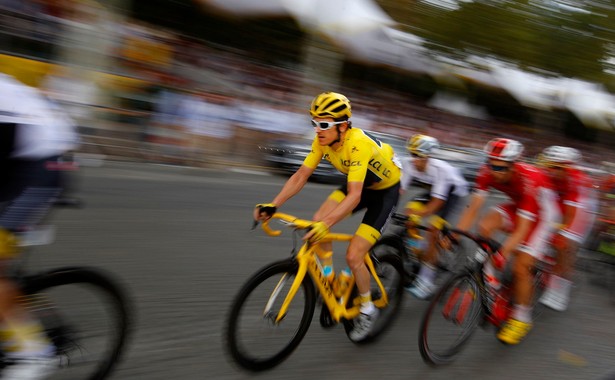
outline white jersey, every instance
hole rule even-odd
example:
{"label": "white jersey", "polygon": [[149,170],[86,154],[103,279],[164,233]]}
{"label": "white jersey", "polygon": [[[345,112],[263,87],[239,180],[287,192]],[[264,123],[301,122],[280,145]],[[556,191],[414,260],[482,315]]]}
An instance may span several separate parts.
{"label": "white jersey", "polygon": [[469,194],[469,188],[467,182],[458,169],[447,162],[439,159],[429,158],[424,172],[420,172],[414,167],[413,158],[405,158],[402,163],[402,172],[401,183],[402,189],[406,190],[414,180],[420,184],[429,186],[431,188],[430,193],[430,197],[447,200],[452,188],[452,194],[462,198]]}
{"label": "white jersey", "polygon": [[79,138],[73,122],[65,113],[52,103],[35,88],[28,86],[9,76],[0,73],[0,124],[18,124],[15,140],[14,149],[11,155],[12,158],[27,159],[40,159],[60,154],[77,147]]}

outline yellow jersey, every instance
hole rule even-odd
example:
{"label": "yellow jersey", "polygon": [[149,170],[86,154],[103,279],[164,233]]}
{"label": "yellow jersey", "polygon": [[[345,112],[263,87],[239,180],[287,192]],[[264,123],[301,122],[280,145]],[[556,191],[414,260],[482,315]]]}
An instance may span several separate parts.
{"label": "yellow jersey", "polygon": [[388,188],[398,183],[401,175],[401,165],[395,156],[394,150],[389,144],[383,143],[369,133],[357,128],[352,128],[347,131],[340,147],[336,150],[328,146],[321,146],[316,136],[313,141],[311,151],[302,164],[314,170],[323,158],[330,162],[334,167],[347,176],[347,182],[363,182],[366,189],[379,190]]}

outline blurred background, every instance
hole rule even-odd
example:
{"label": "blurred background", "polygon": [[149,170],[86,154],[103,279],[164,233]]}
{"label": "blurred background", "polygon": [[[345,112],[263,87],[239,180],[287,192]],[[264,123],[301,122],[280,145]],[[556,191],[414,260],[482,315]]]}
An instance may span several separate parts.
{"label": "blurred background", "polygon": [[[77,157],[82,161],[105,163],[98,168],[84,167],[78,186],[87,206],[82,210],[63,210],[58,220],[58,240],[40,260],[42,266],[89,264],[109,268],[128,284],[138,319],[127,357],[115,379],[186,379],[248,379],[224,359],[219,341],[229,303],[254,269],[289,254],[290,235],[275,242],[250,228],[253,204],[269,200],[282,186],[285,178],[261,175],[270,172],[290,173],[300,165],[314,135],[307,112],[312,97],[324,91],[342,92],[352,101],[354,126],[372,131],[404,155],[406,138],[418,132],[438,137],[443,147],[437,155],[461,167],[469,180],[484,160],[480,149],[492,137],[511,137],[524,143],[529,161],[548,145],[568,145],[583,151],[583,166],[599,183],[615,170],[615,3],[610,0],[181,0],[0,0],[0,70],[40,89],[72,117],[82,138]],[[267,378],[408,378],[504,378],[512,372],[519,379],[553,378],[562,379],[612,379],[615,333],[612,327],[615,281],[614,265],[599,290],[583,275],[577,274],[574,302],[567,314],[547,313],[529,342],[517,351],[497,344],[492,334],[481,334],[461,364],[435,372],[421,362],[416,347],[418,322],[427,304],[408,298],[400,321],[379,347],[380,351],[356,349],[339,331],[333,335],[314,326],[296,355]],[[309,217],[333,187],[312,182],[286,209],[299,217]],[[323,162],[315,178],[326,183],[344,180]],[[340,232],[354,231],[358,219],[340,222]],[[613,230],[606,253],[613,259]]]}
{"label": "blurred background", "polygon": [[306,109],[313,95],[330,89],[346,94],[353,103],[355,126],[404,138],[421,131],[457,147],[480,148],[493,136],[513,137],[525,143],[529,158],[549,144],[570,145],[583,151],[587,165],[599,169],[604,161],[614,161],[615,132],[615,8],[610,0],[575,1],[365,0],[106,0],[0,0],[0,70],[46,91],[49,97],[62,104],[79,125],[83,140],[82,152],[117,159],[204,166],[273,164],[263,150],[274,141],[299,138],[311,133]]}

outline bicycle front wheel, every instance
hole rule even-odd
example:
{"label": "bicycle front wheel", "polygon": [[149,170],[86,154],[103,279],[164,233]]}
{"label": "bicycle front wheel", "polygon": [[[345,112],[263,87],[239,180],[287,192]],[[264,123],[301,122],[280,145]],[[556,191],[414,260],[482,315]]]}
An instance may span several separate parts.
{"label": "bicycle front wheel", "polygon": [[59,362],[59,369],[48,379],[77,380],[96,380],[105,379],[117,365],[124,348],[129,329],[130,316],[128,302],[124,291],[109,275],[97,269],[81,268],[65,268],[26,278],[23,291],[27,296],[29,309],[41,322],[48,337],[55,347]]}
{"label": "bicycle front wheel", "polygon": [[453,275],[442,287],[431,301],[425,313],[420,326],[419,337],[419,347],[421,355],[426,362],[433,365],[445,364],[453,360],[455,356],[467,342],[474,332],[477,326],[484,316],[480,286],[475,277],[469,272]]}
{"label": "bicycle front wheel", "polygon": [[[404,271],[402,261],[398,254],[393,253],[383,254],[378,257],[371,256],[378,276],[387,294],[388,304],[379,310],[379,315],[367,337],[359,341],[353,340],[354,343],[360,344],[372,342],[391,326],[400,309],[403,297],[404,275]],[[371,278],[371,292],[373,301],[381,298],[381,290],[377,285],[373,278]],[[343,319],[343,324],[348,337],[354,328],[355,321]],[[355,283],[355,286],[348,302],[347,307],[352,307],[354,302],[354,298],[358,296],[358,290]]]}
{"label": "bicycle front wheel", "polygon": [[226,324],[226,347],[232,359],[243,368],[252,371],[260,371],[272,368],[280,363],[290,355],[306,334],[312,319],[315,307],[315,290],[313,282],[309,276],[305,276],[283,319],[277,323],[278,312],[296,276],[298,269],[298,264],[293,258],[272,264],[257,272],[242,288],[234,300]]}

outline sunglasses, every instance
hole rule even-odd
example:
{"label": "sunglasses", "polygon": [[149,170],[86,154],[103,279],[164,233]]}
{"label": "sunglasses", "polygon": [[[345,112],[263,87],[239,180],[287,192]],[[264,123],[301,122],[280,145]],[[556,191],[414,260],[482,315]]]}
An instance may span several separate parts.
{"label": "sunglasses", "polygon": [[424,158],[427,156],[419,154],[415,153],[411,153],[411,156],[417,158]]}
{"label": "sunglasses", "polygon": [[510,168],[510,166],[506,165],[496,165],[490,164],[489,166],[492,171],[495,172],[504,172],[509,170]]}
{"label": "sunglasses", "polygon": [[327,130],[333,127],[334,126],[339,125],[346,122],[347,121],[326,122],[328,121],[317,121],[312,119],[311,122],[313,127],[316,128],[320,128],[320,130]]}

